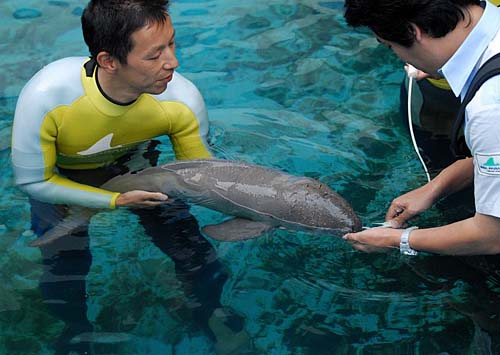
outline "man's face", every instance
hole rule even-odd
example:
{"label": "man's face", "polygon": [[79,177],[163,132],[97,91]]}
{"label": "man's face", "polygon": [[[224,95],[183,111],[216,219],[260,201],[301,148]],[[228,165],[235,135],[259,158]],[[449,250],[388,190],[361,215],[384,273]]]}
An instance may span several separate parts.
{"label": "man's face", "polygon": [[434,77],[440,77],[437,71],[442,65],[436,63],[435,56],[434,56],[422,46],[419,42],[415,42],[411,47],[406,47],[401,45],[394,42],[388,41],[377,37],[378,41],[390,49],[404,62],[410,64],[416,68]]}
{"label": "man's face", "polygon": [[168,82],[172,80],[173,72],[178,67],[178,63],[175,53],[175,32],[169,15],[164,23],[155,23],[147,25],[133,33],[131,36],[133,47],[127,57],[127,65],[120,64],[119,76],[129,88],[130,92],[134,93],[138,96],[144,93],[155,94],[161,94],[167,87]]}

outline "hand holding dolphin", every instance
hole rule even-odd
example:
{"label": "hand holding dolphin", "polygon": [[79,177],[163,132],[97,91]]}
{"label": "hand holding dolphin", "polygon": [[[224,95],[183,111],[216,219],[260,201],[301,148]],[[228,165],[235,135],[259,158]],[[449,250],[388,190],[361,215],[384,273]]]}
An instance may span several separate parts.
{"label": "hand holding dolphin", "polygon": [[150,207],[159,205],[168,200],[168,196],[162,193],[156,192],[151,192],[139,190],[133,190],[125,193],[120,194],[116,201],[116,206],[121,207]]}

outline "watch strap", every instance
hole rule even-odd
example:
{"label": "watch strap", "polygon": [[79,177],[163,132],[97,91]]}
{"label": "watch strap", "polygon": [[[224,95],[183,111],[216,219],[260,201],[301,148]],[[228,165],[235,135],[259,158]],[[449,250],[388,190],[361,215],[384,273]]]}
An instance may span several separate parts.
{"label": "watch strap", "polygon": [[419,227],[413,226],[403,230],[403,233],[401,234],[400,241],[400,253],[404,255],[408,255],[413,256],[418,255],[418,252],[410,247],[409,241],[409,237],[411,232]]}

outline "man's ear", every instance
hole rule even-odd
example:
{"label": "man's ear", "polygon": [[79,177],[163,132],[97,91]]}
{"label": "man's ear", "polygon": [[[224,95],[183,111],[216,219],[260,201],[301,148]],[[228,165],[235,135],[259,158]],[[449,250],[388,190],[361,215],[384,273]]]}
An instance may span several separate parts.
{"label": "man's ear", "polygon": [[96,59],[97,62],[100,68],[104,70],[109,72],[113,72],[117,70],[119,65],[118,60],[107,52],[106,51],[102,51],[97,54]]}
{"label": "man's ear", "polygon": [[415,41],[417,42],[421,42],[422,38],[422,31],[419,26],[415,25],[416,24],[411,24],[413,29],[413,31],[415,35]]}

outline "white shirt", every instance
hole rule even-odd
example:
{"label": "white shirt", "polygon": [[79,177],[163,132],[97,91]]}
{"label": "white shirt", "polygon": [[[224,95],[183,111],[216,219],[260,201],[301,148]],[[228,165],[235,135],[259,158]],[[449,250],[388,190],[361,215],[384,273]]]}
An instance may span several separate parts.
{"label": "white shirt", "polygon": [[[476,211],[482,214],[500,217],[500,76],[495,76],[483,84],[466,108],[465,117],[465,139],[474,159],[474,180],[475,202]],[[500,9],[486,1],[485,10],[478,23],[457,51],[443,67],[439,70],[448,81],[454,93],[463,100],[473,78],[482,64],[500,51]]]}

